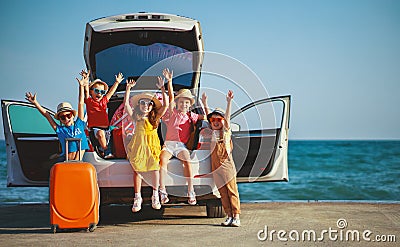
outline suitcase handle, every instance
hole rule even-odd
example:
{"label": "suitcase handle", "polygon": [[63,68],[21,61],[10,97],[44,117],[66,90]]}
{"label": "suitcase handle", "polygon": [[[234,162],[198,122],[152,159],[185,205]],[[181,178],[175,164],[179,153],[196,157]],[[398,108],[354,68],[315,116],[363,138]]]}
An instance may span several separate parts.
{"label": "suitcase handle", "polygon": [[71,142],[76,141],[78,142],[78,150],[79,160],[80,162],[81,148],[81,138],[65,138],[66,156],[65,154],[66,158],[65,161],[69,161],[68,156],[68,144],[71,140]]}

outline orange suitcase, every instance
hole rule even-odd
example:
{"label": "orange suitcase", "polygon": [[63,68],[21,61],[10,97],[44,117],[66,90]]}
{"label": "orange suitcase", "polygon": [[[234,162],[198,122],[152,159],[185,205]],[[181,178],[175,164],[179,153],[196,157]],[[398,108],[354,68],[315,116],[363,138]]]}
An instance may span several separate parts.
{"label": "orange suitcase", "polygon": [[[92,232],[96,228],[99,221],[99,190],[97,180],[97,174],[93,165],[87,162],[77,161],[67,161],[58,163],[53,166],[50,172],[50,192],[49,196],[50,202],[50,221],[51,227],[54,233],[59,229],[78,228],[85,228]],[[81,141],[77,138],[70,138],[66,140],[66,153],[68,153],[68,141]]]}

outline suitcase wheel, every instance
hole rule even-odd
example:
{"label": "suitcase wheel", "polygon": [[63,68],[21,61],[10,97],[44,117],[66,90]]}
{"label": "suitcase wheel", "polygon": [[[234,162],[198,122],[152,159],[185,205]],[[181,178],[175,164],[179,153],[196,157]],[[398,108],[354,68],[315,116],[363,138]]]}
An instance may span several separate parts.
{"label": "suitcase wheel", "polygon": [[92,223],[92,225],[91,223],[88,229],[89,232],[93,232],[97,227],[97,225]]}
{"label": "suitcase wheel", "polygon": [[55,234],[57,230],[57,225],[52,225],[51,227],[51,231]]}

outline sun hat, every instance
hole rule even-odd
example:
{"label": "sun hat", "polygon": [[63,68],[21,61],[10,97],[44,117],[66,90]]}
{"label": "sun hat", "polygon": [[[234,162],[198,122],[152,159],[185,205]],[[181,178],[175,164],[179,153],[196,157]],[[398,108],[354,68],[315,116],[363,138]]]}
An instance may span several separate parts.
{"label": "sun hat", "polygon": [[224,118],[225,118],[225,111],[221,108],[215,108],[212,112],[207,115],[207,117],[208,121],[211,117],[211,116],[215,114],[220,116]]}
{"label": "sun hat", "polygon": [[135,107],[137,106],[140,99],[148,99],[152,100],[155,104],[155,109],[159,109],[162,105],[160,101],[155,94],[149,93],[150,92],[146,92],[142,93],[132,96],[131,101],[133,107]]}
{"label": "sun hat", "polygon": [[175,101],[176,100],[179,98],[187,98],[191,101],[191,105],[192,105],[196,102],[195,101],[194,97],[189,89],[180,89],[175,97]]}
{"label": "sun hat", "polygon": [[66,102],[64,102],[60,103],[57,107],[57,112],[54,117],[55,117],[55,119],[59,120],[59,115],[60,113],[68,111],[73,113],[74,116],[76,116],[76,110],[73,109],[70,103]]}
{"label": "sun hat", "polygon": [[96,84],[103,84],[104,86],[104,88],[107,92],[109,88],[107,84],[108,83],[106,83],[100,79],[95,79],[94,81],[89,84],[89,89],[90,89]]}

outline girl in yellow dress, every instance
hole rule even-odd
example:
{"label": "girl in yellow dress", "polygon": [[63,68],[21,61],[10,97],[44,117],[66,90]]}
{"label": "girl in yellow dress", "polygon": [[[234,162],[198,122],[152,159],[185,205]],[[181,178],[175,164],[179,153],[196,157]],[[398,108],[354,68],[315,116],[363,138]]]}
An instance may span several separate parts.
{"label": "girl in yellow dress", "polygon": [[152,202],[152,207],[155,209],[160,209],[161,205],[159,199],[159,194],[158,190],[159,184],[159,172],[160,168],[159,161],[160,152],[161,152],[160,142],[157,131],[158,126],[160,119],[166,111],[169,103],[166,99],[166,95],[164,86],[164,82],[162,78],[158,76],[158,82],[157,87],[162,90],[163,98],[163,106],[154,94],[147,93],[143,93],[133,96],[131,100],[134,111],[131,107],[129,101],[130,93],[130,89],[136,85],[136,80],[127,80],[125,97],[124,100],[125,110],[135,124],[135,132],[132,138],[127,145],[127,155],[134,172],[133,178],[134,182],[134,190],[135,194],[132,212],[138,212],[141,208],[142,201],[141,192],[142,177],[140,173],[147,172],[151,172],[152,176],[151,185],[153,189]]}

